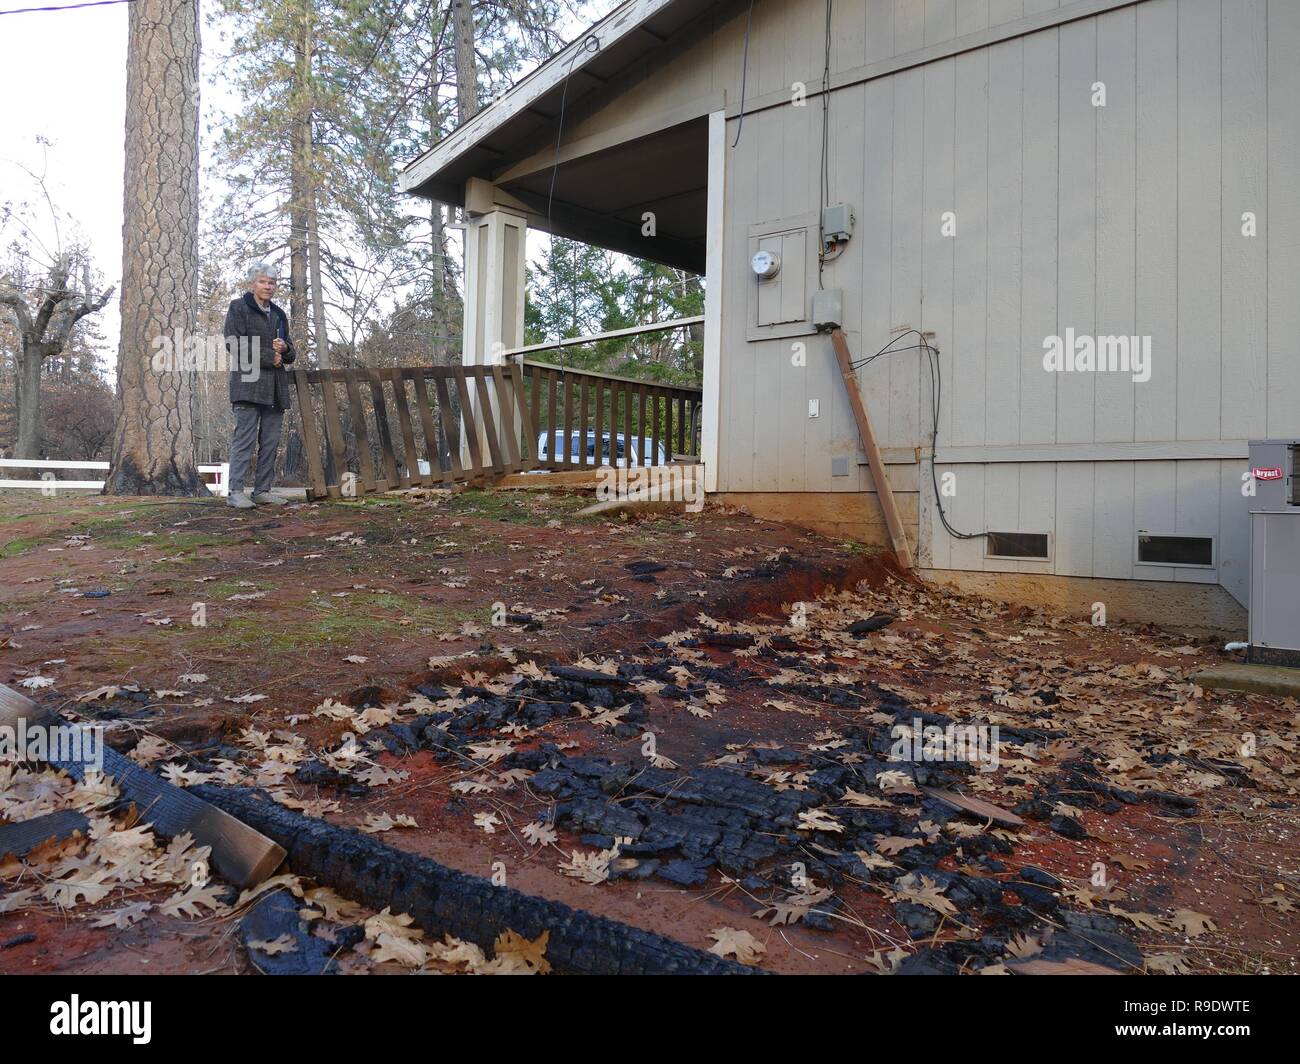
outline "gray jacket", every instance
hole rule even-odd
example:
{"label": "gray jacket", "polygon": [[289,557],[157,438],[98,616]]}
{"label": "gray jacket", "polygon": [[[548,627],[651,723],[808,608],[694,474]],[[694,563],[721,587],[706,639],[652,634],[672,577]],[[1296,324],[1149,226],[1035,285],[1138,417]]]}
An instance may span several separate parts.
{"label": "gray jacket", "polygon": [[[225,320],[224,332],[230,355],[229,395],[231,403],[246,402],[287,410],[290,406],[290,383],[283,367],[294,362],[296,354],[289,336],[287,314],[277,305],[271,302],[266,312],[259,307],[252,293],[248,292],[230,303]],[[240,340],[243,340],[244,361],[251,357],[251,342],[255,337],[257,341],[257,364],[246,371],[240,368],[246,363],[240,361]],[[289,346],[281,356],[282,366],[273,366],[275,354],[272,342],[277,336]]]}

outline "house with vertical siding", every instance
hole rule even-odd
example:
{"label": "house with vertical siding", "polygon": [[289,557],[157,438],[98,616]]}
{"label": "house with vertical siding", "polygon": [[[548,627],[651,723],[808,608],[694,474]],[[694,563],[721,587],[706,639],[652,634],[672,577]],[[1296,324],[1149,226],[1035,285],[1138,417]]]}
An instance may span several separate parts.
{"label": "house with vertical siding", "polygon": [[991,595],[1087,611],[1104,602],[1110,615],[1243,628],[1249,575],[1247,440],[1300,435],[1300,3],[1269,0],[628,0],[404,170],[402,190],[466,209],[465,363],[495,363],[523,344],[526,233],[533,228],[701,273],[706,287],[700,453],[709,496],[842,537],[885,543],[882,507],[824,322],[839,325],[918,569],[927,577]]}

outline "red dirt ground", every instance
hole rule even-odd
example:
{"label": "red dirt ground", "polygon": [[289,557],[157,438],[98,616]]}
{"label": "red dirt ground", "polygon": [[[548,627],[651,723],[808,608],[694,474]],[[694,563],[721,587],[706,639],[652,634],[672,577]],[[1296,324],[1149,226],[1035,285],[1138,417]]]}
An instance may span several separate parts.
{"label": "red dirt ground", "polygon": [[[585,499],[575,495],[476,491],[236,513],[217,501],[0,498],[0,683],[45,676],[65,703],[99,685],[136,683],[143,692],[182,689],[181,674],[206,673],[207,683],[145,703],[147,730],[181,744],[238,735],[244,726],[293,730],[314,746],[336,742],[343,729],[307,715],[327,697],[347,702],[402,701],[420,681],[513,670],[510,660],[545,663],[644,654],[653,638],[695,624],[698,613],[741,622],[782,615],[783,605],[860,583],[908,610],[889,635],[916,643],[989,645],[988,659],[1053,624],[1047,653],[1081,675],[1138,662],[1187,671],[1223,659],[1212,640],[1118,625],[1100,632],[1029,611],[927,592],[924,599],[864,549],[728,511],[609,520],[575,516]],[[759,903],[714,871],[707,887],[688,891],[656,879],[589,886],[558,872],[556,847],[531,848],[516,833],[550,802],[523,787],[473,798],[452,793],[450,783],[467,776],[423,753],[379,759],[410,774],[327,819],[357,825],[367,813],[410,814],[421,828],[386,832],[383,841],[482,876],[502,861],[512,886],[708,947],[714,927],[743,927],[768,946],[763,968],[783,972],[862,972],[867,954],[910,941],[879,893],[851,887],[841,893],[847,918],[834,934],[754,920]],[[1293,971],[1300,949],[1295,918],[1259,904],[1261,896],[1300,892],[1293,786],[1252,805],[1249,793],[1205,792],[1197,818],[1164,817],[1153,804],[1127,806],[1114,816],[1083,810],[1090,838],[1074,843],[1033,822],[1021,832],[1011,866],[1031,863],[1078,882],[1098,860],[1105,862],[1138,911],[1186,907],[1212,917],[1218,930],[1195,938],[1140,931],[1145,952],[1184,948],[1198,970]],[[0,972],[247,971],[231,920],[149,919],[127,931],[90,930],[82,912],[41,908],[0,914]],[[727,743],[809,744],[815,734],[858,714],[821,704],[808,716],[763,706],[770,693],[744,686],[712,718],[702,719],[655,695],[646,696],[659,751],[688,769],[719,755]],[[886,644],[869,677],[942,702],[976,696],[969,675],[937,669],[917,651]],[[1279,700],[1204,692],[1204,705],[1244,716],[1242,725],[1295,739],[1297,707]],[[545,741],[576,743],[568,752],[636,759],[641,739],[622,740],[572,717],[545,727]],[[491,626],[495,603],[539,619],[540,630]],[[636,581],[623,566],[643,558],[669,566],[653,583]],[[489,836],[473,823],[473,813],[491,810],[506,826]],[[1113,866],[1115,852],[1150,863],[1131,872]],[[269,696],[251,705],[226,701],[249,692]],[[720,665],[740,660],[715,647],[708,656]],[[561,832],[560,850],[581,848],[576,837]],[[26,933],[37,941],[4,948]]]}

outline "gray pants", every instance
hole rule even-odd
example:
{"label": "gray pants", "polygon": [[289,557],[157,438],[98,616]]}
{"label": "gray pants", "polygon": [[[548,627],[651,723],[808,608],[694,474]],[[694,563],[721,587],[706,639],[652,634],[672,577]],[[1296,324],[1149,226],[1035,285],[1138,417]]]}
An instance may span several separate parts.
{"label": "gray pants", "polygon": [[249,465],[256,445],[258,454],[255,479],[255,493],[259,494],[271,491],[276,473],[276,462],[284,412],[271,406],[242,402],[232,404],[235,423],[230,455],[229,490],[231,494],[244,492]]}

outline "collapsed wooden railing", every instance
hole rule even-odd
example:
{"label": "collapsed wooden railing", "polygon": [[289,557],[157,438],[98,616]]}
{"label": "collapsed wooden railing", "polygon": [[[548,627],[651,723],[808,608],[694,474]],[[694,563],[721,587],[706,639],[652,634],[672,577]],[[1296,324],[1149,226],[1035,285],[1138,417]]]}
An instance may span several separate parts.
{"label": "collapsed wooden railing", "polygon": [[[373,368],[292,371],[300,410],[311,497],[359,496],[367,492],[471,482],[535,467],[534,436],[523,396],[523,373],[517,366],[480,366]],[[324,424],[324,440],[317,424],[318,409]],[[345,389],[342,404],[338,392],[340,384]]]}
{"label": "collapsed wooden railing", "polygon": [[519,360],[493,366],[366,368],[292,371],[298,402],[311,498],[351,496],[394,489],[485,482],[515,471],[591,469],[602,464],[651,465],[698,459],[701,388],[651,382]]}

